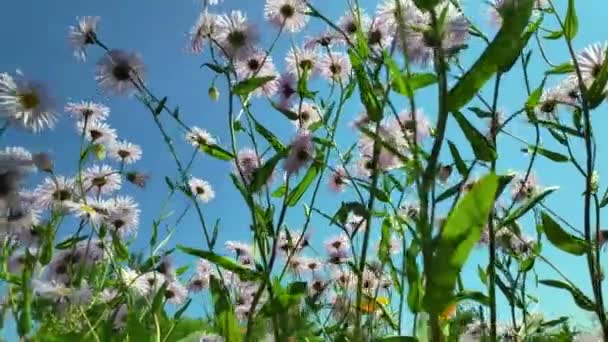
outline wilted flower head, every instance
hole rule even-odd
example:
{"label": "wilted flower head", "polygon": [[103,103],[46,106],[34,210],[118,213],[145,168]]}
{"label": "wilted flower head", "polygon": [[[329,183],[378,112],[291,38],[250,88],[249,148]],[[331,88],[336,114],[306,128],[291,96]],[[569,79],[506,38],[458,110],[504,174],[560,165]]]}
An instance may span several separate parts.
{"label": "wilted flower head", "polygon": [[217,23],[217,31],[215,38],[221,46],[224,53],[230,58],[236,58],[243,57],[257,44],[259,37],[258,33],[253,24],[248,21],[246,15],[240,11],[235,10],[228,14],[218,16]]}
{"label": "wilted flower head", "polygon": [[514,201],[522,201],[529,198],[533,196],[538,192],[539,188],[537,180],[535,175],[531,174],[527,175],[523,174],[518,174],[513,180],[512,189],[511,194]]}
{"label": "wilted flower head", "polygon": [[210,13],[205,9],[199,16],[196,22],[191,29],[189,35],[190,39],[190,43],[189,50],[195,53],[201,53],[205,39],[211,39],[216,31],[217,29],[217,15]]}
{"label": "wilted flower head", "polygon": [[145,187],[150,177],[147,175],[143,173],[135,171],[129,171],[131,172],[127,172],[126,177],[127,181],[141,188]]}
{"label": "wilted flower head", "polygon": [[116,160],[125,164],[131,164],[141,159],[142,153],[140,146],[126,141],[114,141],[109,145],[110,156]]}
{"label": "wilted flower head", "polygon": [[104,105],[88,101],[82,101],[80,102],[70,102],[66,105],[65,110],[67,112],[74,118],[81,121],[87,120],[88,122],[103,121],[109,116],[110,112],[110,108]]}
{"label": "wilted flower head", "polygon": [[8,117],[11,121],[27,129],[38,132],[46,128],[53,128],[57,120],[57,115],[53,105],[53,101],[48,92],[46,87],[41,82],[29,80],[18,70],[14,77],[6,73],[0,74],[0,116]]}
{"label": "wilted flower head", "polygon": [[216,140],[212,136],[207,130],[200,128],[194,125],[185,135],[186,140],[193,146],[198,148],[205,145],[212,145],[216,144]]}
{"label": "wilted flower head", "polygon": [[78,22],[77,25],[69,27],[68,39],[74,51],[74,56],[81,61],[86,61],[86,46],[95,44],[97,40],[96,32],[100,17],[96,16],[86,16],[81,18],[77,18]]}
{"label": "wilted flower head", "polygon": [[296,136],[290,146],[289,154],[285,160],[283,166],[288,175],[296,173],[301,169],[309,164],[313,161],[315,153],[314,148],[313,138],[311,133],[305,130],[299,130]]}
{"label": "wilted flower head", "polygon": [[83,176],[84,189],[86,192],[93,190],[101,194],[110,194],[120,189],[122,181],[119,173],[108,165],[99,166],[98,164],[85,170]]}
{"label": "wilted flower head", "polygon": [[141,55],[134,53],[115,49],[107,52],[98,62],[96,68],[96,80],[100,88],[113,95],[129,95],[144,81],[146,70]]}
{"label": "wilted flower head", "polygon": [[190,190],[195,197],[199,200],[204,203],[208,203],[210,201],[215,197],[215,193],[210,184],[206,181],[193,177],[191,177],[188,183],[189,183]]}
{"label": "wilted flower head", "polygon": [[278,27],[282,27],[285,31],[294,33],[299,32],[305,27],[310,17],[306,14],[308,6],[305,0],[267,0],[264,9],[264,15],[267,20]]}

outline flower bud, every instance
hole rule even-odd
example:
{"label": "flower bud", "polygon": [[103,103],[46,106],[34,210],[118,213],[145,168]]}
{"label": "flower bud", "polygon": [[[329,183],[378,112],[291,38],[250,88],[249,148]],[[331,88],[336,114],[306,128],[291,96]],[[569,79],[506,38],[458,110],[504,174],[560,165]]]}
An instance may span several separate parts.
{"label": "flower bud", "polygon": [[437,175],[437,179],[442,183],[445,183],[451,175],[452,171],[453,170],[451,165],[445,165],[440,167]]}
{"label": "flower bud", "polygon": [[32,159],[32,160],[34,164],[40,171],[51,172],[52,172],[53,168],[53,162],[50,157],[49,154],[43,152],[41,153],[37,153],[33,154]]}
{"label": "flower bud", "polygon": [[149,176],[145,174],[135,171],[131,171],[126,174],[126,179],[133,184],[141,188],[145,187],[149,179]]}
{"label": "flower bud", "polygon": [[219,98],[219,92],[216,86],[214,85],[213,85],[209,88],[208,92],[208,95],[211,100],[213,101],[217,101]]}

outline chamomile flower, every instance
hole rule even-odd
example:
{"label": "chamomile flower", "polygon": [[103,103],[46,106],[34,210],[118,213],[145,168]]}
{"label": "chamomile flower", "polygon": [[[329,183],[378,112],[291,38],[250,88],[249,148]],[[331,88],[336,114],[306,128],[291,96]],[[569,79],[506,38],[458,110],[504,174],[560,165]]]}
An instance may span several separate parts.
{"label": "chamomile flower", "polygon": [[294,33],[299,32],[305,27],[309,20],[309,16],[306,14],[308,6],[305,0],[266,0],[264,11],[264,15],[267,20],[276,26],[285,30],[285,31]]}
{"label": "chamomile flower", "polygon": [[287,71],[292,74],[300,77],[304,74],[304,70],[308,70],[308,78],[312,77],[318,74],[319,72],[318,64],[319,54],[315,47],[310,48],[302,47],[295,47],[289,50],[285,58],[285,62]]}
{"label": "chamomile flower", "polygon": [[110,113],[110,108],[102,104],[97,103],[89,101],[82,101],[78,102],[69,102],[65,107],[65,111],[69,113],[74,119],[81,121],[87,120],[89,122],[102,121],[106,120]]}
{"label": "chamomile flower", "polygon": [[81,134],[84,132],[86,139],[91,142],[94,143],[108,144],[113,142],[117,139],[117,135],[116,130],[110,127],[107,123],[100,121],[93,121],[91,122],[81,120],[77,122],[76,127],[77,132]]}
{"label": "chamomile flower", "polygon": [[74,202],[68,204],[70,208],[71,214],[75,216],[77,219],[84,220],[94,225],[98,225],[107,217],[109,208],[109,201],[101,198],[93,197],[86,197],[86,204],[83,202]]}
{"label": "chamomile flower", "polygon": [[194,126],[185,134],[186,141],[190,143],[194,147],[198,148],[205,145],[212,145],[216,144],[216,140],[213,137],[207,130]]}
{"label": "chamomile flower", "polygon": [[5,73],[0,74],[0,116],[3,115],[7,117],[13,122],[27,129],[37,132],[47,128],[53,128],[57,120],[57,114],[54,108],[52,99],[49,94],[45,85],[40,82],[26,79],[24,75],[19,71],[17,71],[15,77]]}
{"label": "chamomile flower", "polygon": [[345,54],[336,52],[332,52],[323,55],[319,62],[319,66],[320,72],[323,77],[329,81],[334,82],[346,82],[350,75],[352,68],[349,58]]}
{"label": "chamomile flower", "polygon": [[39,207],[45,209],[53,209],[62,211],[68,209],[68,202],[73,200],[76,195],[76,189],[74,179],[67,178],[63,176],[47,177],[37,188],[35,192],[36,194],[36,202]]}
{"label": "chamomile flower", "polygon": [[[606,43],[596,43],[587,47],[575,57],[577,61],[581,72],[582,80],[586,87],[590,87],[600,73],[603,64],[606,58]],[[572,77],[577,77],[573,75]]]}
{"label": "chamomile flower", "polygon": [[324,242],[325,247],[327,252],[329,253],[333,251],[346,250],[350,248],[350,243],[349,239],[346,235],[340,234],[342,235],[335,236],[328,239]]}
{"label": "chamomile flower", "polygon": [[86,46],[95,44],[97,39],[96,32],[100,17],[96,16],[85,16],[81,18],[77,18],[78,21],[77,25],[69,26],[68,39],[73,49],[73,53],[77,60],[81,61],[85,61],[87,56],[86,53]]}
{"label": "chamomile flower", "polygon": [[190,188],[190,190],[197,200],[202,201],[200,202],[206,203],[210,202],[215,197],[215,193],[211,186],[209,182],[193,177],[191,177],[188,183]]}
{"label": "chamomile flower", "polygon": [[128,95],[138,88],[145,78],[146,70],[142,57],[139,54],[116,49],[108,51],[97,63],[96,68],[96,74],[95,78],[100,88],[109,93],[115,95]]}
{"label": "chamomile flower", "polygon": [[84,190],[86,191],[93,190],[100,194],[110,194],[120,189],[122,182],[119,172],[107,165],[95,165],[85,170],[83,176]]}
{"label": "chamomile flower", "polygon": [[214,34],[217,29],[217,21],[218,15],[210,13],[205,9],[199,16],[196,22],[191,29],[189,33],[190,42],[189,47],[189,51],[196,53],[201,53],[204,43],[206,39],[212,39]]}
{"label": "chamomile flower", "polygon": [[111,143],[109,147],[110,156],[116,160],[125,164],[131,164],[141,159],[142,153],[141,147],[135,144],[125,141],[116,142]]}
{"label": "chamomile flower", "polygon": [[290,146],[289,154],[285,160],[283,166],[288,175],[296,173],[302,168],[307,166],[313,161],[315,153],[314,148],[314,144],[312,140],[312,134],[305,130],[299,130],[296,136]]}
{"label": "chamomile flower", "polygon": [[215,38],[228,58],[237,58],[246,56],[249,51],[256,45],[259,39],[259,35],[254,25],[248,21],[246,15],[240,11],[235,10],[228,14],[221,15],[217,19],[217,31]]}
{"label": "chamomile flower", "polygon": [[562,94],[558,88],[554,88],[543,92],[537,104],[534,108],[537,115],[541,116],[546,119],[554,119],[557,115],[561,100]]}
{"label": "chamomile flower", "polygon": [[306,101],[302,101],[301,105],[296,103],[291,109],[291,111],[297,114],[297,119],[292,121],[298,129],[308,129],[311,125],[321,121],[322,119],[322,115],[320,110],[317,106],[310,102]]}

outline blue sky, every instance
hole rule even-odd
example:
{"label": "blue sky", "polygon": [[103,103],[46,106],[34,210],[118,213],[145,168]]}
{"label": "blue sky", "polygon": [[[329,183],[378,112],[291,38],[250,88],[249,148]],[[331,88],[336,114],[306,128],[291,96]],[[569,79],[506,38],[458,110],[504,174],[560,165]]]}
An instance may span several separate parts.
{"label": "blue sky", "polygon": [[[0,61],[0,72],[12,72],[19,67],[29,77],[47,82],[60,110],[70,100],[90,100],[103,102],[111,107],[110,124],[117,129],[120,138],[139,144],[143,149],[143,159],[134,167],[151,175],[152,179],[146,190],[139,190],[126,183],[123,192],[135,196],[142,208],[142,217],[135,249],[145,247],[149,238],[151,222],[157,216],[167,191],[163,176],[176,176],[175,168],[148,111],[133,98],[108,97],[99,93],[94,80],[94,64],[101,53],[99,49],[91,51],[87,63],[76,63],[66,40],[67,27],[75,22],[75,16],[96,15],[101,17],[99,37],[107,46],[141,52],[148,67],[147,85],[159,96],[168,96],[170,106],[179,105],[185,123],[206,128],[227,146],[229,139],[225,97],[225,84],[219,81],[220,101],[214,103],[208,99],[207,93],[213,74],[198,67],[208,56],[196,56],[185,52],[186,34],[201,9],[195,0],[163,1],[159,0],[101,1],[66,0],[58,2],[8,1],[0,12],[0,32],[5,32]],[[242,240],[249,235],[249,222],[245,206],[227,175],[232,166],[200,155],[193,169],[193,175],[207,180],[215,187],[216,199],[203,207],[208,224],[220,218],[220,243],[226,240]],[[33,151],[50,151],[55,158],[58,173],[71,175],[76,166],[78,137],[71,119],[63,114],[57,126],[53,131],[37,135],[11,130],[1,138],[1,146],[23,145]],[[558,165],[541,157],[534,170],[543,186],[559,185],[561,189],[545,202],[576,226],[582,226],[583,199],[582,194],[584,183],[572,166]],[[574,46],[578,50],[593,42],[605,40],[608,32],[598,5],[578,1],[580,31]],[[542,287],[534,290],[539,297],[542,310],[550,315],[571,315],[581,322],[587,321],[589,315],[579,310],[565,293]],[[589,282],[584,258],[568,256],[551,248],[547,241],[543,253],[590,295]],[[522,108],[526,98],[521,71],[514,71],[504,78],[499,107],[509,113]],[[520,152],[521,144],[507,136],[499,140],[500,156],[498,170],[521,170],[527,166],[529,156]],[[254,102],[252,109],[257,118],[287,142],[294,131],[293,126],[262,102]],[[276,29],[263,22],[262,1],[246,1],[227,0],[219,9],[238,8],[245,10],[251,19],[259,23],[265,46],[269,43]],[[205,248],[199,224],[194,215],[188,215],[179,226],[170,243]],[[608,121],[603,114],[605,107],[601,107],[592,115],[597,134],[598,152],[597,172],[608,178],[608,168],[604,160],[608,137],[601,134]],[[467,287],[480,288],[475,266],[486,263],[487,253],[478,249],[469,261],[463,275]],[[491,37],[494,31],[487,24],[484,5],[477,1],[463,1],[465,10]],[[331,213],[338,208],[340,201],[352,198],[352,194],[335,195],[324,189],[318,206]],[[434,89],[427,89],[418,96],[418,103],[433,122],[435,118],[436,102]],[[559,64],[568,60],[565,43],[558,41],[547,44],[547,54],[554,63]],[[321,218],[313,218],[312,225],[318,243],[338,231]],[[192,149],[182,140],[182,134],[170,120],[164,120],[173,136],[181,158],[187,159]],[[533,89],[540,83],[545,68],[536,50],[530,66],[530,77]],[[465,155],[471,156],[468,146],[454,121],[450,121],[447,135],[461,147]],[[346,1],[312,2],[337,19]],[[529,140],[533,138],[533,129],[520,119],[511,127],[510,132]],[[468,66],[480,51],[478,40],[471,40],[472,48],[463,54],[463,63]],[[295,206],[286,223],[296,228],[302,224],[303,209]],[[354,137],[354,133],[348,126],[339,131],[338,139],[340,146],[347,147]],[[274,55],[275,63],[281,68],[288,41],[283,36]],[[557,275],[539,262],[536,268],[539,278],[558,279]],[[344,126],[362,110],[356,102],[346,108]],[[171,205],[177,215],[188,201],[178,194]],[[542,140],[546,148],[565,152],[549,136],[543,136]],[[309,34],[317,34],[324,26],[317,23],[309,26]],[[535,231],[530,220],[523,220],[524,230],[531,234]],[[546,27],[553,29],[557,26],[553,20],[546,20]],[[375,8],[376,1],[362,1],[368,8]],[[556,77],[548,80],[547,85],[552,86],[560,80]],[[442,160],[450,162],[449,154],[445,149]],[[577,148],[575,153],[582,157],[585,150]],[[507,310],[500,312],[500,317],[507,320]],[[506,308],[506,301],[500,300],[501,307]],[[566,1],[557,1],[562,8]],[[489,97],[489,86],[484,94]]]}

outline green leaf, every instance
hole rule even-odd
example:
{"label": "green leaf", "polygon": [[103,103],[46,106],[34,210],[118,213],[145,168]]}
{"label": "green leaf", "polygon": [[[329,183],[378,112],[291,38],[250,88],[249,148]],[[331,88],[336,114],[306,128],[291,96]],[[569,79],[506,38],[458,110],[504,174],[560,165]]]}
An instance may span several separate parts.
{"label": "green leaf", "polygon": [[554,129],[566,134],[571,135],[577,137],[584,137],[584,135],[575,129],[567,126],[561,125],[555,122],[546,120],[537,120],[536,122],[548,128]]}
{"label": "green leaf", "polygon": [[455,208],[449,215],[439,237],[433,258],[429,266],[425,295],[423,302],[427,312],[438,314],[442,312],[445,308],[454,298],[453,292],[457,276],[462,268],[475,244],[479,241],[483,227],[487,222],[490,211],[493,207],[498,187],[498,177],[492,173],[479,180],[465,196],[459,202]]}
{"label": "green leaf", "polygon": [[451,141],[448,140],[449,149],[455,164],[457,170],[461,176],[466,176],[468,173],[468,169],[465,163],[460,154],[458,149],[455,144]]}
{"label": "green leaf", "polygon": [[158,104],[154,112],[154,115],[158,115],[161,114],[164,108],[168,98],[167,97],[163,97],[158,103]]}
{"label": "green leaf", "polygon": [[438,80],[435,74],[431,73],[414,73],[409,75],[409,76],[405,73],[402,74],[392,75],[393,79],[392,84],[393,89],[398,93],[411,97],[413,96],[416,90],[424,88],[437,83]]}
{"label": "green leaf", "polygon": [[452,112],[458,110],[472,99],[475,95],[495,73],[508,67],[516,60],[527,41],[522,35],[527,25],[530,18],[535,0],[523,0],[517,2],[517,6],[504,6],[502,11],[502,26],[492,42],[487,46],[485,50],[471,68],[463,75],[455,86],[450,90],[448,100],[448,110]]}
{"label": "green leaf", "polygon": [[286,149],[285,147],[275,135],[261,124],[254,118],[251,116],[252,121],[253,119],[255,129],[267,142],[272,146],[274,150],[278,152],[282,152]]}
{"label": "green leaf", "polygon": [[559,74],[563,74],[570,73],[574,71],[574,67],[572,63],[570,62],[565,62],[567,63],[560,64],[545,72],[545,75]]}
{"label": "green leaf", "polygon": [[127,260],[129,257],[129,252],[127,248],[122,241],[116,234],[115,232],[112,232],[112,243],[113,249],[117,256],[119,260]]}
{"label": "green leaf", "polygon": [[383,221],[381,228],[381,237],[378,250],[378,259],[383,263],[387,263],[390,258],[390,246],[391,232],[390,234],[391,221],[389,217],[386,217]]}
{"label": "green leaf", "polygon": [[284,153],[277,153],[260,167],[253,172],[249,189],[253,193],[259,191],[268,181],[272,176],[275,168],[279,161],[284,157]]}
{"label": "green leaf", "polygon": [[565,38],[571,41],[576,35],[578,31],[578,20],[574,0],[568,0],[568,8],[566,13],[566,17],[564,21],[564,34]]}
{"label": "green leaf", "polygon": [[242,337],[239,328],[238,322],[234,313],[234,309],[231,303],[228,292],[219,282],[218,280],[213,277],[211,279],[210,286],[214,307],[215,316],[213,320],[221,336],[227,341],[241,341]]}
{"label": "green leaf", "polygon": [[419,245],[413,240],[406,253],[406,274],[408,281],[408,286],[407,301],[409,309],[413,312],[416,313],[420,311],[420,301],[422,294],[422,283],[419,268],[418,270],[417,258],[420,251]]}
{"label": "green leaf", "polygon": [[283,197],[287,190],[287,188],[285,184],[284,184],[280,186],[270,195],[274,198],[279,198]]}
{"label": "green leaf", "polygon": [[552,244],[561,250],[574,255],[584,255],[589,249],[587,243],[583,240],[568,233],[550,216],[544,212],[541,214],[543,229],[548,239]]}
{"label": "green leaf", "polygon": [[203,67],[207,67],[216,73],[221,74],[225,73],[228,69],[225,67],[220,66],[216,64],[208,63],[204,63],[201,65],[201,69]]}
{"label": "green leaf", "polygon": [[181,245],[177,245],[176,248],[184,253],[202,258],[216,265],[225,269],[233,272],[237,274],[244,280],[253,280],[258,279],[262,276],[261,273],[245,267],[237,263],[230,258],[218,255],[212,252],[186,247]]}
{"label": "green leaf", "polygon": [[[589,104],[590,109],[593,109],[600,105],[604,101],[605,95],[606,85],[608,81],[608,59],[605,59],[598,74],[595,79],[588,91],[583,93],[588,98]],[[608,52],[608,47],[606,47],[606,52]]]}
{"label": "green leaf", "polygon": [[192,298],[189,298],[183,306],[175,312],[174,317],[174,319],[179,319],[187,309],[190,305],[192,301]]}
{"label": "green leaf", "polygon": [[373,122],[378,122],[382,119],[383,111],[379,101],[375,94],[374,90],[365,70],[362,62],[358,56],[350,48],[348,52],[351,62],[358,84],[361,101],[365,107],[367,115]]}
{"label": "green leaf", "polygon": [[574,300],[577,305],[581,308],[588,311],[595,311],[595,305],[591,299],[584,295],[584,293],[579,289],[567,283],[561,281],[555,280],[538,280],[541,284],[552,287],[566,290],[570,293]]}
{"label": "green leaf", "polygon": [[570,160],[569,157],[562,154],[539,147],[536,147],[532,145],[529,145],[527,149],[521,150],[523,151],[532,154],[536,149],[536,153],[556,162],[567,162]]}
{"label": "green leaf", "polygon": [[231,153],[227,151],[216,145],[200,145],[200,150],[209,155],[215,158],[220,160],[229,161],[234,159],[234,155]]}
{"label": "green leaf", "polygon": [[492,117],[492,113],[488,111],[483,110],[478,107],[468,107],[467,109],[471,111],[477,115],[477,117],[482,118],[490,118]]}
{"label": "green leaf", "polygon": [[255,77],[244,80],[236,84],[232,89],[234,94],[242,96],[246,96],[258,88],[271,81],[275,79],[275,76],[263,76],[259,77]]}
{"label": "green leaf", "polygon": [[565,33],[561,30],[557,30],[559,31],[553,31],[550,33],[544,36],[545,39],[554,40],[560,39],[564,34]]}
{"label": "green leaf", "polygon": [[466,291],[466,290],[458,293],[455,298],[458,302],[466,300],[471,300],[483,305],[489,305],[490,300],[488,296],[485,294],[481,292],[477,291]]}
{"label": "green leaf", "polygon": [[548,187],[541,192],[526,200],[526,202],[516,209],[505,218],[502,224],[504,227],[514,222],[536,206],[536,205],[544,200],[544,198],[558,189],[558,187]]}
{"label": "green leaf", "polygon": [[385,337],[379,338],[373,341],[384,342],[418,342],[418,339],[414,337],[408,336],[388,336],[390,337]]}
{"label": "green leaf", "polygon": [[356,215],[363,217],[366,217],[368,212],[367,208],[359,202],[343,202],[340,207],[338,211],[334,214],[333,221],[338,222],[343,225],[345,224],[349,213],[352,212]]}
{"label": "green leaf", "polygon": [[447,189],[436,198],[436,203],[441,202],[453,196],[459,192],[461,188],[461,184],[460,182]]}
{"label": "green leaf", "polygon": [[427,11],[431,11],[434,7],[438,5],[439,1],[440,0],[414,0],[415,5],[420,9],[426,10]]}
{"label": "green leaf", "polygon": [[59,243],[54,247],[57,249],[61,249],[61,250],[70,248],[77,244],[77,243],[85,240],[88,239],[88,235],[83,235],[85,236],[77,236],[71,237]]}
{"label": "green leaf", "polygon": [[314,164],[310,167],[305,175],[298,185],[289,193],[287,200],[287,205],[291,207],[295,206],[299,201],[309,187],[313,181],[317,176],[320,170],[317,163],[312,163]]}
{"label": "green leaf", "polygon": [[496,159],[496,151],[491,145],[487,138],[481,133],[466,119],[462,113],[457,111],[453,113],[453,114],[460,127],[464,133],[470,144],[477,159],[490,162]]}
{"label": "green leaf", "polygon": [[390,195],[382,189],[376,188],[364,183],[359,183],[359,187],[360,186],[366,189],[369,193],[374,195],[376,199],[377,199],[382,202],[389,203],[390,203]]}
{"label": "green leaf", "polygon": [[288,109],[282,107],[275,103],[271,101],[270,102],[272,106],[272,107],[281,113],[290,120],[294,121],[297,120],[298,120],[298,114],[295,112]]}

